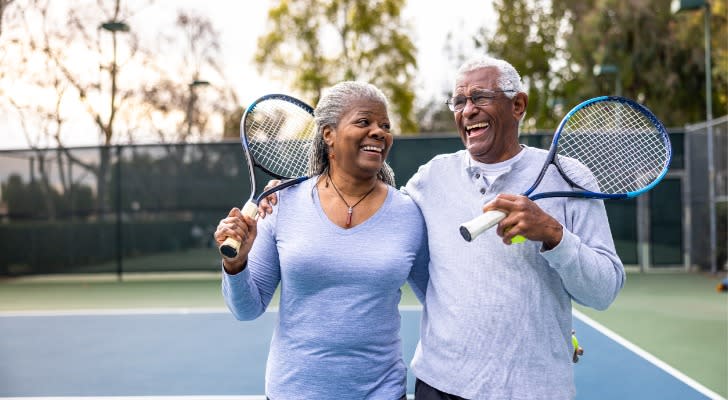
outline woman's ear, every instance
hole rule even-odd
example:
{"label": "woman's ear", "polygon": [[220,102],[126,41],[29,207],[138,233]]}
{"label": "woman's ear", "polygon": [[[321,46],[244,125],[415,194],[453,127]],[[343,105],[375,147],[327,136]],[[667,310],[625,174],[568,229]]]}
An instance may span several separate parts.
{"label": "woman's ear", "polygon": [[333,129],[331,127],[327,126],[323,128],[322,135],[324,141],[327,146],[331,148],[333,145],[335,137],[335,133]]}

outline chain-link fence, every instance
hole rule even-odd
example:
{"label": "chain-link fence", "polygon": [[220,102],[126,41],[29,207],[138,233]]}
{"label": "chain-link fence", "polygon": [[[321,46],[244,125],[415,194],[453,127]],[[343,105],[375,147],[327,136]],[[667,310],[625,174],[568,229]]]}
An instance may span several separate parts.
{"label": "chain-link fence", "polygon": [[690,225],[687,231],[691,238],[689,243],[693,264],[708,265],[712,272],[728,268],[726,249],[728,245],[728,237],[726,233],[728,222],[728,115],[711,121],[686,126],[686,146],[689,159],[688,165],[689,177],[686,197],[689,201],[689,217]]}
{"label": "chain-link fence", "polygon": [[[218,222],[234,206],[239,206],[249,197],[249,182],[240,145],[234,142],[221,143],[95,147],[0,151],[0,276],[64,273],[108,273],[182,271],[216,271],[220,269],[219,257],[211,236]],[[672,133],[674,152],[672,167],[666,179],[641,200],[606,201],[610,223],[619,254],[628,266],[647,262],[646,268],[685,268],[692,264],[707,265],[690,252],[692,240],[686,233],[686,213],[679,210],[698,210],[692,197],[686,199],[681,193],[692,186],[689,181],[698,172],[686,174],[683,143],[699,141],[696,136],[685,142],[683,133]],[[453,135],[440,137],[397,138],[388,160],[395,171],[398,185],[403,185],[419,166],[436,154],[456,151],[462,148],[461,139]],[[551,139],[550,134],[522,135],[522,143],[536,147],[547,147]],[[700,225],[698,217],[693,217],[693,228]],[[265,185],[266,177],[259,179]],[[646,230],[648,235],[637,234]]]}

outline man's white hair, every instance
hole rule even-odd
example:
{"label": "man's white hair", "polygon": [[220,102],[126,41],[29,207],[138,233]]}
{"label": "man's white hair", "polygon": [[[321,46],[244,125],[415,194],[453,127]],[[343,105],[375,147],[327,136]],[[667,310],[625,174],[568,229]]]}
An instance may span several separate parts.
{"label": "man's white hair", "polygon": [[465,74],[479,69],[492,67],[497,68],[500,73],[497,82],[498,88],[493,88],[500,90],[513,90],[516,92],[505,93],[506,97],[513,98],[517,92],[524,92],[524,90],[520,75],[511,64],[504,60],[481,54],[468,60],[461,65],[456,74],[456,82],[460,81]]}

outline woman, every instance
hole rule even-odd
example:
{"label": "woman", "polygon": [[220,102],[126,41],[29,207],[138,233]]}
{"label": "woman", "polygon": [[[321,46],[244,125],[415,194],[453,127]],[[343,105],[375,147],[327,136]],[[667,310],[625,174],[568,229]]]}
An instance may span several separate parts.
{"label": "woman", "polygon": [[312,178],[299,185],[279,191],[277,211],[257,223],[235,208],[220,222],[214,235],[218,244],[230,236],[243,242],[236,259],[223,259],[222,291],[228,306],[238,320],[252,320],[264,312],[279,282],[281,287],[278,323],[273,333],[266,371],[266,396],[271,399],[404,399],[406,389],[406,367],[401,355],[399,303],[401,287],[407,279],[421,302],[426,289],[428,256],[425,228],[420,212],[413,202],[394,188],[393,172],[384,161],[393,143],[386,97],[373,85],[357,82],[341,82],[326,92],[314,112],[317,132],[309,171]]}

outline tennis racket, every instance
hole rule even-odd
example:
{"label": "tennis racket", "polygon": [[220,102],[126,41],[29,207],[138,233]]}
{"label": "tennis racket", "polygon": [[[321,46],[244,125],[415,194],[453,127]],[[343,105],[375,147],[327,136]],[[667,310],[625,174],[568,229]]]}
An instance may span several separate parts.
{"label": "tennis racket", "polygon": [[[246,110],[241,121],[241,141],[249,172],[251,191],[250,197],[242,209],[242,214],[256,219],[259,201],[270,194],[308,179],[307,173],[310,154],[315,133],[312,107],[293,97],[281,94],[269,94],[254,101]],[[256,196],[256,168],[281,182],[276,186],[264,191]],[[219,250],[222,255],[229,258],[235,258],[241,243],[232,238],[228,238],[220,245]]]}
{"label": "tennis racket", "polygon": [[[624,97],[603,96],[584,101],[572,109],[561,121],[556,131],[545,163],[534,183],[522,194],[532,200],[554,197],[571,197],[593,199],[622,199],[633,198],[653,188],[666,175],[671,159],[671,146],[667,130],[652,112],[642,105]],[[490,210],[460,226],[460,233],[466,241],[470,241],[505,218],[506,213],[496,210]],[[545,192],[532,194],[553,164],[565,181],[572,187],[572,191]],[[519,235],[513,238],[512,244],[526,240]],[[594,187],[594,177],[598,187]]]}

